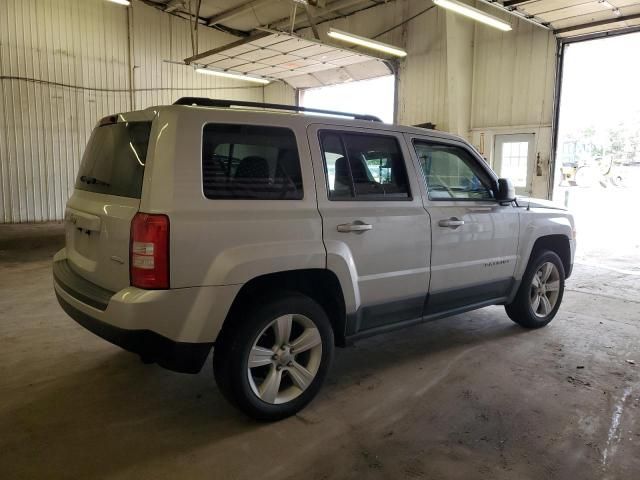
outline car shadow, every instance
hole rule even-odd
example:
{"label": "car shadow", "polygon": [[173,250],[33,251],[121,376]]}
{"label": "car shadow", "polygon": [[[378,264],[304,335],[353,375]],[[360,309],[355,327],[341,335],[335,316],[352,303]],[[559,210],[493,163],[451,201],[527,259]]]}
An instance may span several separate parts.
{"label": "car shadow", "polygon": [[501,307],[496,306],[424,323],[407,328],[373,337],[357,342],[354,349],[347,349],[338,352],[333,372],[337,380],[361,374],[361,372],[376,372],[410,363],[426,361],[439,354],[496,343],[507,337],[513,337],[527,333],[529,331],[510,321]]}

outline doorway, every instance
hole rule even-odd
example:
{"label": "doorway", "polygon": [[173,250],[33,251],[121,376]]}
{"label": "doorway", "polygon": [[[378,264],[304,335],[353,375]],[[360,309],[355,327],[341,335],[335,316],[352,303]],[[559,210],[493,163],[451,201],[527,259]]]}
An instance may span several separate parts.
{"label": "doorway", "polygon": [[534,148],[535,134],[500,134],[495,136],[495,170],[501,178],[508,178],[512,181],[518,195],[527,196],[531,196],[534,161]]}
{"label": "doorway", "polygon": [[299,104],[304,107],[373,115],[379,117],[384,123],[394,123],[395,75],[390,75],[367,80],[363,80],[329,86],[304,89],[299,92]]}
{"label": "doorway", "polygon": [[640,31],[607,37],[565,41],[562,46],[561,81],[555,149],[555,162],[553,199],[569,208],[575,216],[577,233],[577,262],[594,263],[622,271],[634,270],[640,276],[640,223],[635,221],[638,215],[635,207],[640,189],[640,90],[637,85],[640,74],[640,63],[635,61],[634,52],[640,51]]}

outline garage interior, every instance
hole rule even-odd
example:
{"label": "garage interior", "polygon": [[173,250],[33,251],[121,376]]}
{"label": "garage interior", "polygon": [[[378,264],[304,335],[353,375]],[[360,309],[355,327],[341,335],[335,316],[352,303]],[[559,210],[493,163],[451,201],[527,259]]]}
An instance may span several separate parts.
{"label": "garage interior", "polygon": [[[511,30],[503,31],[423,0],[4,0],[0,1],[0,435],[0,478],[15,478],[333,478],[540,478],[629,479],[640,478],[640,241],[635,204],[640,183],[640,99],[637,88],[640,2],[629,0],[515,0],[462,2],[506,23]],[[576,211],[578,251],[558,317],[546,328],[529,332],[510,322],[502,307],[494,306],[356,342],[353,347],[338,349],[327,384],[316,399],[300,414],[277,423],[259,424],[244,417],[224,401],[212,379],[210,360],[198,375],[184,375],[141,363],[138,357],[100,339],[73,322],[57,305],[51,278],[51,258],[64,244],[64,206],[73,189],[82,153],[95,122],[106,115],[173,103],[179,97],[203,97],[294,105],[308,102],[314,89],[324,90],[330,103],[333,88],[367,82],[393,78],[393,123],[425,125],[463,137],[472,143],[497,173],[513,179],[519,196],[551,199]],[[404,50],[401,57],[335,39],[331,31],[346,32]],[[571,122],[608,103],[607,130],[601,114],[572,131]],[[250,55],[270,46],[287,58],[277,64]]]}

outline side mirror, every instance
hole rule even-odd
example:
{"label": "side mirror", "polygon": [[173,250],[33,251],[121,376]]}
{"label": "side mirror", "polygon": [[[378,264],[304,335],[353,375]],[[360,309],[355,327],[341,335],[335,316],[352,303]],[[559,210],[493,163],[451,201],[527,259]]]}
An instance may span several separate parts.
{"label": "side mirror", "polygon": [[498,186],[496,199],[500,202],[513,202],[516,198],[515,189],[510,179],[503,178],[499,178],[498,181]]}

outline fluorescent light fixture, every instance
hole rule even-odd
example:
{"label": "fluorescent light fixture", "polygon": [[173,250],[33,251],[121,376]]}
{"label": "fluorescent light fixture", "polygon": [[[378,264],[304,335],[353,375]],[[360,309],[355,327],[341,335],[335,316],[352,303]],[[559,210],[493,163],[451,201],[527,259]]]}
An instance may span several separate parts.
{"label": "fluorescent light fixture", "polygon": [[130,5],[130,1],[128,0],[107,0],[113,3],[120,4],[118,5],[128,6]]}
{"label": "fluorescent light fixture", "polygon": [[340,40],[375,50],[381,51],[393,55],[400,57],[405,57],[407,54],[406,50],[387,44],[339,30],[331,27],[328,32],[328,36]]}
{"label": "fluorescent light fixture", "polygon": [[267,84],[271,82],[270,80],[263,78],[246,75],[238,73],[233,73],[225,71],[209,69],[207,68],[201,67],[194,70],[198,73],[229,78],[237,80],[249,81],[262,84]]}
{"label": "fluorescent light fixture", "polygon": [[503,31],[509,31],[513,29],[509,24],[480,10],[462,3],[455,0],[432,0],[436,5],[467,17],[493,27]]}

